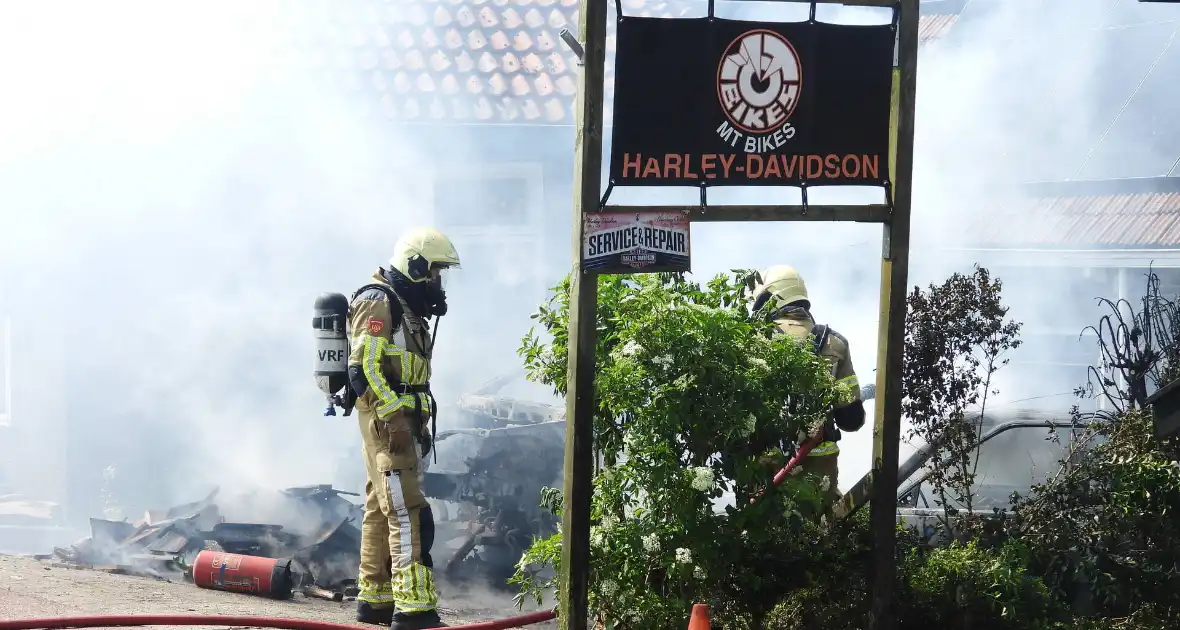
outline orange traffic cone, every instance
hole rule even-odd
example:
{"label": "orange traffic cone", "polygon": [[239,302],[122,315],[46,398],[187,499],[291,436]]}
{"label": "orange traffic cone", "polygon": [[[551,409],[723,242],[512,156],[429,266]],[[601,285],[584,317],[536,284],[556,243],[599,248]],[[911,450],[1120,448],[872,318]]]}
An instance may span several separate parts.
{"label": "orange traffic cone", "polygon": [[688,630],[711,630],[709,609],[708,604],[694,604],[688,626]]}

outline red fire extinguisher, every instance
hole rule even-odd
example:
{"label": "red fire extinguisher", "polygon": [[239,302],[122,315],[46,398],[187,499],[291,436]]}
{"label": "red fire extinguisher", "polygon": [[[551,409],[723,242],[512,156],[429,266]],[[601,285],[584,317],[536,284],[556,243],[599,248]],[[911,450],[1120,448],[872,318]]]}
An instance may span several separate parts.
{"label": "red fire extinguisher", "polygon": [[203,550],[197,555],[192,566],[192,579],[198,587],[203,588],[243,593],[276,599],[290,599],[293,595],[293,583],[290,559],[278,559]]}

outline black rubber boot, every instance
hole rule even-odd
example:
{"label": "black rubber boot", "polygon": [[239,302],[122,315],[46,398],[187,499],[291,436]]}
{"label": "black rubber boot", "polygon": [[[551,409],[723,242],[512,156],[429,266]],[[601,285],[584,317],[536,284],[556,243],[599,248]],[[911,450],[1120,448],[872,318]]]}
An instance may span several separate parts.
{"label": "black rubber boot", "polygon": [[358,622],[376,625],[387,626],[393,623],[394,611],[393,607],[379,608],[374,608],[370,603],[358,601],[356,618]]}
{"label": "black rubber boot", "polygon": [[436,610],[410,614],[400,612],[395,613],[390,626],[391,630],[424,630],[428,629],[448,627],[448,625],[442,622]]}

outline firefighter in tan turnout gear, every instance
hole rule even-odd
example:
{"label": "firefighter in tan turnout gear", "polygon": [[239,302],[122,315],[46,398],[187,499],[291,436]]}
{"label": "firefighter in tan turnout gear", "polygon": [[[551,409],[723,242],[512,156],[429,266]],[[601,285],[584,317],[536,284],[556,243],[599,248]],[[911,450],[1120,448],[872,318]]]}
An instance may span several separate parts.
{"label": "firefighter in tan turnout gear", "polygon": [[349,314],[350,355],[348,362],[348,382],[357,396],[356,407],[367,474],[365,510],[362,523],[357,620],[364,622],[390,625],[394,630],[445,627],[437,613],[438,594],[433,580],[433,563],[430,553],[434,537],[434,518],[421,486],[425,456],[430,452],[435,403],[429,387],[433,341],[429,332],[429,318],[447,313],[443,276],[448,269],[459,267],[459,256],[449,238],[431,227],[411,231],[398,240],[388,268],[377,269],[370,284],[360,288],[352,298]]}
{"label": "firefighter in tan turnout gear", "polygon": [[858,380],[852,364],[847,339],[832,329],[815,323],[810,313],[811,306],[804,281],[793,267],[777,264],[762,271],[753,292],[755,299],[753,306],[755,311],[770,303],[770,315],[782,333],[802,342],[812,341],[819,355],[828,362],[833,375],[841,387],[842,397],[833,408],[831,421],[823,425],[823,441],[814,447],[801,467],[803,473],[815,474],[827,479],[825,495],[831,504],[842,498],[838,488],[838,463],[840,431],[856,432],[864,425],[865,415]]}

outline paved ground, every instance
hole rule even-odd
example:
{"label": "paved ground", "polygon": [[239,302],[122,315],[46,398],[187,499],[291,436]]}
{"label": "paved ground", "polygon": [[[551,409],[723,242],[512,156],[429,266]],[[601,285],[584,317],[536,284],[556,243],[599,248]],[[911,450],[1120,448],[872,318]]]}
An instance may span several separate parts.
{"label": "paved ground", "polygon": [[[297,595],[292,601],[276,601],[245,595],[201,589],[187,583],[177,583],[73,568],[20,556],[0,556],[0,619],[40,618],[100,614],[209,614],[265,616],[311,619],[356,625],[353,602],[335,603]],[[510,598],[459,596],[443,592],[443,603],[451,608],[440,610],[447,623],[454,625],[524,614],[514,609]],[[529,626],[538,629],[557,628],[551,622]]]}

